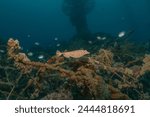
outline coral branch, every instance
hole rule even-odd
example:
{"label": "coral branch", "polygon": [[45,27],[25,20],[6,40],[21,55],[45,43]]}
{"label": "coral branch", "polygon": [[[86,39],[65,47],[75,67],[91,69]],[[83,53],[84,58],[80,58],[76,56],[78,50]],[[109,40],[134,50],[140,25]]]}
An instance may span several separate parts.
{"label": "coral branch", "polygon": [[[82,51],[75,51],[67,52],[69,55],[69,57],[57,56],[57,55],[52,57],[46,62],[38,62],[30,60],[26,54],[21,52],[19,42],[20,41],[10,38],[7,44],[8,56],[11,61],[13,61],[14,66],[18,69],[19,75],[15,82],[11,84],[11,83],[0,82],[2,84],[5,86],[9,85],[9,90],[7,93],[7,99],[11,99],[14,95],[13,92],[16,92],[16,89],[21,87],[17,99],[23,97],[26,99],[54,99],[52,98],[60,99],[60,93],[62,96],[67,95],[64,99],[72,98],[75,99],[129,99],[133,96],[127,96],[128,92],[132,92],[137,94],[138,96],[142,98],[143,88],[143,84],[139,83],[140,79],[140,75],[146,74],[145,72],[150,70],[150,56],[146,55],[143,61],[144,62],[143,66],[134,66],[132,65],[142,60],[140,59],[142,58],[126,62],[127,64],[116,62],[114,58],[115,55],[111,50],[101,49],[98,53],[94,54],[90,54],[88,57],[84,56],[74,57],[74,53],[75,54]],[[7,69],[14,69],[13,66]],[[0,70],[2,67],[0,65]],[[65,54],[67,53],[62,53]],[[79,53],[82,54],[84,53]]]}

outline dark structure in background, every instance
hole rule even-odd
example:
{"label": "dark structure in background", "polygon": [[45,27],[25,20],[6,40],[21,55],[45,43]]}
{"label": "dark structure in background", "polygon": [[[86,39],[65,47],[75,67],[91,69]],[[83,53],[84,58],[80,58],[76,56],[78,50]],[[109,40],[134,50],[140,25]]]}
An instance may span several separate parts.
{"label": "dark structure in background", "polygon": [[88,28],[87,19],[87,14],[93,9],[95,4],[95,0],[64,0],[63,5],[63,12],[69,17],[72,24],[75,28],[77,33],[77,36],[80,37],[84,38],[85,37],[89,36],[90,32]]}

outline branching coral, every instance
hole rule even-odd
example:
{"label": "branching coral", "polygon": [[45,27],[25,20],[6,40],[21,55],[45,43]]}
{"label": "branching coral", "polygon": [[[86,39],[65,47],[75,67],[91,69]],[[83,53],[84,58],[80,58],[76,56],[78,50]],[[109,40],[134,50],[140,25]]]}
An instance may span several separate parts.
{"label": "branching coral", "polygon": [[[24,92],[27,88],[33,84],[36,84],[36,86],[40,87],[39,89],[41,90],[41,86],[43,83],[39,83],[39,81],[43,80],[43,77],[45,77],[47,73],[52,73],[50,74],[57,73],[61,75],[58,77],[68,78],[70,82],[75,83],[78,88],[83,90],[83,93],[85,90],[88,91],[88,96],[89,96],[94,99],[101,99],[106,97],[108,96],[104,96],[104,94],[107,89],[107,87],[105,87],[105,84],[102,78],[96,74],[93,70],[80,66],[77,71],[72,71],[68,69],[68,70],[61,67],[61,64],[52,64],[37,62],[30,61],[27,56],[23,53],[20,53],[19,50],[20,49],[19,42],[16,40],[10,39],[8,42],[8,56],[12,59],[14,60],[14,65],[24,74],[31,74],[33,70],[34,72],[36,69],[36,78],[32,78],[33,80],[28,81],[28,84],[23,91]],[[35,90],[36,95],[37,94],[40,92],[39,90]],[[34,97],[39,97],[34,95],[32,95],[32,99]],[[84,95],[86,95],[85,93]]]}
{"label": "branching coral", "polygon": [[107,66],[112,66],[113,62],[113,53],[110,51],[109,50],[101,49],[99,52],[97,57],[96,58],[97,60]]}
{"label": "branching coral", "polygon": [[[102,49],[97,55],[90,58],[89,59],[90,64],[94,66],[93,67],[98,73],[103,75],[105,73],[104,77],[109,83],[114,84],[114,86],[121,90],[121,91],[125,89],[130,89],[136,91],[136,93],[142,97],[142,92],[141,94],[142,89],[141,84],[137,82],[139,82],[139,77],[138,79],[140,72],[139,67],[135,68],[136,67],[133,67],[129,68],[122,64],[121,66],[117,65],[115,61],[113,59],[113,55],[110,51]],[[138,91],[140,87],[141,91]],[[117,98],[120,95],[116,94],[114,95],[118,95]],[[120,94],[121,98],[122,97],[121,95],[123,94]],[[137,70],[138,68],[138,72]],[[117,90],[116,92],[118,92]],[[126,95],[125,97],[127,97]],[[135,70],[136,69],[136,72]],[[113,97],[113,94],[112,95]]]}
{"label": "branching coral", "polygon": [[[141,82],[139,84],[139,74],[144,72],[148,70],[146,65],[144,64],[140,72],[140,66],[136,66],[130,65],[137,62],[131,62],[131,64],[126,66],[122,63],[119,63],[114,60],[114,54],[110,50],[102,49],[96,54],[91,55],[87,57],[88,56],[82,56],[78,58],[67,58],[60,56],[54,56],[50,58],[47,62],[39,62],[33,61],[28,58],[26,54],[21,52],[19,42],[16,40],[10,39],[8,42],[8,56],[10,60],[14,63],[14,69],[17,68],[19,73],[15,82],[15,83],[0,82],[5,86],[9,85],[9,91],[7,94],[7,99],[12,99],[12,97],[16,96],[16,99],[69,99],[67,98],[74,99],[131,99],[136,99],[137,96],[139,99],[143,99],[144,95]],[[145,56],[144,63],[149,64],[149,56]],[[134,93],[136,96],[131,95]],[[63,96],[66,94],[68,96]],[[18,94],[18,96],[15,95]]]}

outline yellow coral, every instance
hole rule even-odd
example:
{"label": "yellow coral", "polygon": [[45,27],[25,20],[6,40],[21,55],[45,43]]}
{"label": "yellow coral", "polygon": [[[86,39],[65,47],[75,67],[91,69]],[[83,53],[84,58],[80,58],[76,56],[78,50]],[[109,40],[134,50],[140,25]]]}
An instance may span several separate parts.
{"label": "yellow coral", "polygon": [[108,66],[111,66],[113,62],[113,53],[111,51],[103,49],[102,49],[99,51],[98,58],[97,57],[98,61],[102,62],[103,63]]}

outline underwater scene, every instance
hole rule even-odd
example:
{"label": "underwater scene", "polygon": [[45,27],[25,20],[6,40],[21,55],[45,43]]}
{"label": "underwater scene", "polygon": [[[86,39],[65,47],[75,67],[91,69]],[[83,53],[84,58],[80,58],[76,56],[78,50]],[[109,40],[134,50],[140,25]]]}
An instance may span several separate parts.
{"label": "underwater scene", "polygon": [[149,100],[150,98],[150,0],[0,0],[0,99],[3,100]]}

